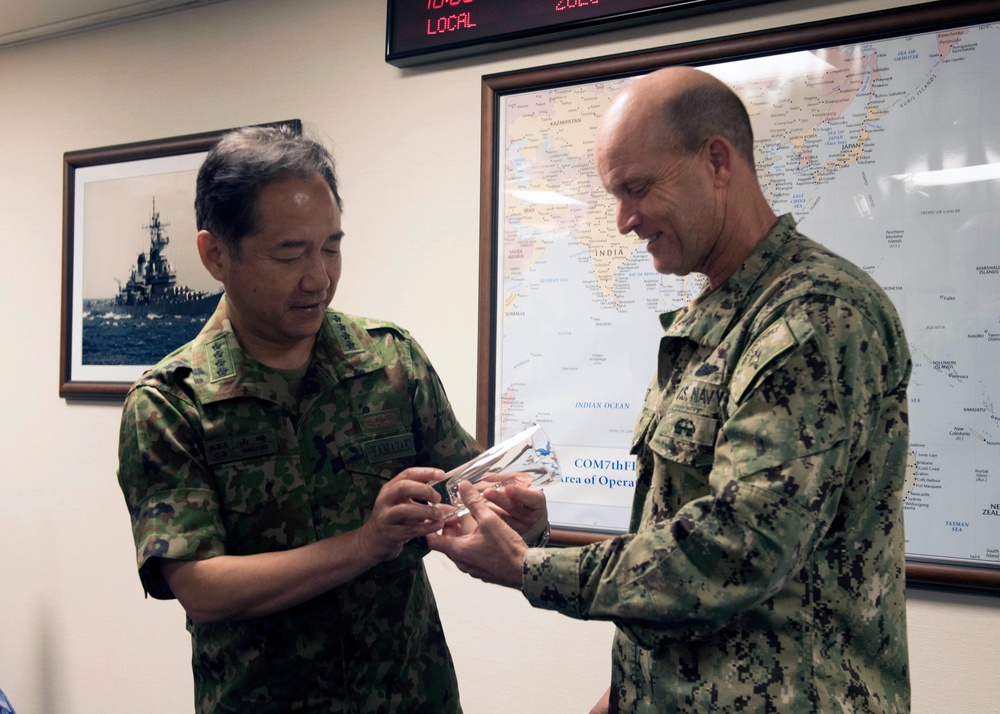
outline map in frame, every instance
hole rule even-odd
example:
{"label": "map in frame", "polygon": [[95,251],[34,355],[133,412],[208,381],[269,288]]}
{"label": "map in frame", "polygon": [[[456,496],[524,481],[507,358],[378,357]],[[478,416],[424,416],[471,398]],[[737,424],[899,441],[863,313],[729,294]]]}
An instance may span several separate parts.
{"label": "map in frame", "polygon": [[[907,553],[910,558],[959,563],[1000,564],[1000,348],[1000,123],[1000,84],[992,73],[1000,64],[1000,24],[987,24],[701,66],[734,88],[746,104],[754,126],[756,162],[764,191],[777,213],[793,213],[802,232],[857,263],[883,286],[902,316],[915,363],[911,383],[911,465],[906,502]],[[599,117],[614,95],[634,76],[506,94],[498,99],[497,237],[493,438],[502,440],[533,421],[542,424],[552,439],[564,469],[564,483],[546,488],[553,525],[574,530],[620,533],[627,527],[635,465],[627,450],[651,375],[661,332],[657,314],[680,307],[700,292],[703,280],[658,275],[637,238],[616,233],[613,200],[603,192],[593,165],[592,142]]]}

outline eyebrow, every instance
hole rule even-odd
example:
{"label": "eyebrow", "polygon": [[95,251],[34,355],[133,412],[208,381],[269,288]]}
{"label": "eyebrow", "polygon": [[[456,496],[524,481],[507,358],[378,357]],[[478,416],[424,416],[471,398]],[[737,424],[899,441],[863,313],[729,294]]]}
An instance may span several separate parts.
{"label": "eyebrow", "polygon": [[[300,248],[308,244],[310,241],[289,239],[281,242],[276,248],[277,250],[294,249]],[[339,231],[339,232],[332,234],[325,239],[324,243],[336,242],[342,240],[345,235],[343,231]]]}

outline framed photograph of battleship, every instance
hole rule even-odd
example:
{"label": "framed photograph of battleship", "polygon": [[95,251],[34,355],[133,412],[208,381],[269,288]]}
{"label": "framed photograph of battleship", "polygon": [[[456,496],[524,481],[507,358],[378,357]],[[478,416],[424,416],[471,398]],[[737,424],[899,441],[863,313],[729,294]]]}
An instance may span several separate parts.
{"label": "framed photograph of battleship", "polygon": [[[202,266],[197,250],[194,205],[196,174],[208,151],[226,130],[65,153],[61,341],[59,394],[66,398],[120,398],[145,369],[196,335],[219,301],[221,287]],[[300,120],[277,122],[301,133]]]}

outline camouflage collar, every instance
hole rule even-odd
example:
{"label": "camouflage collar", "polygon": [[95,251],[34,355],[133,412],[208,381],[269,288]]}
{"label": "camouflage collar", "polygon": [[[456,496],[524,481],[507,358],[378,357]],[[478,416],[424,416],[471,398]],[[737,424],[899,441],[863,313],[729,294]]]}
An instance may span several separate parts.
{"label": "camouflage collar", "polygon": [[364,326],[358,319],[339,312],[327,310],[327,320],[323,325],[318,336],[315,354],[322,358],[314,360],[322,379],[327,381],[327,386],[331,386],[344,379],[380,370],[386,366],[386,359]]}
{"label": "camouflage collar", "polygon": [[784,214],[778,220],[765,239],[730,278],[707,295],[696,305],[661,314],[660,320],[667,336],[684,337],[708,346],[718,346],[734,321],[740,315],[747,300],[753,295],[762,275],[769,270],[783,250],[783,246],[797,234],[795,219],[791,214]]}
{"label": "camouflage collar", "polygon": [[[223,297],[216,310],[191,345],[192,366],[199,377],[194,383],[201,402],[206,403],[247,396],[283,403],[289,400],[281,387],[278,375],[245,353],[234,332],[228,317],[227,300]],[[317,382],[321,390],[328,389],[343,379],[379,370],[385,366],[385,360],[364,328],[355,319],[328,309],[327,318],[320,329],[308,375]]]}

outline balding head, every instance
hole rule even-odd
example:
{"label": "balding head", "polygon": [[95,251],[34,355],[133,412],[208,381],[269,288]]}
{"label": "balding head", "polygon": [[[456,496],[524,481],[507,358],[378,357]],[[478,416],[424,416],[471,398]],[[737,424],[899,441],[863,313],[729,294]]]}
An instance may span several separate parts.
{"label": "balding head", "polygon": [[745,107],[737,95],[726,85],[708,73],[688,67],[671,67],[654,72],[637,79],[618,95],[601,119],[596,142],[599,148],[619,132],[627,134],[634,132],[657,136],[674,152],[692,154],[698,151],[705,139],[713,135],[723,136],[731,143],[739,156],[753,172],[754,165],[752,128]]}

